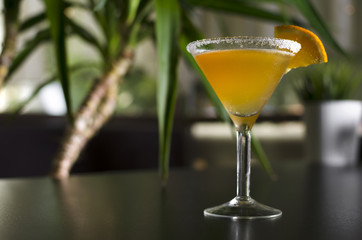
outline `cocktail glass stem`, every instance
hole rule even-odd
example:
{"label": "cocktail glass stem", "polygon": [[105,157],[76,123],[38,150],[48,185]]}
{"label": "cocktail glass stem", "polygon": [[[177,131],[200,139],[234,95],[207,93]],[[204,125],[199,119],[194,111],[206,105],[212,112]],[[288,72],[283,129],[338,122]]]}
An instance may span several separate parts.
{"label": "cocktail glass stem", "polygon": [[282,212],[281,211],[259,203],[250,196],[250,185],[251,163],[251,134],[250,127],[245,125],[240,128],[236,128],[237,142],[237,185],[236,196],[230,201],[218,206],[206,209],[203,213],[207,216],[220,217],[225,217],[235,219],[243,219],[266,218],[273,218],[281,216]]}
{"label": "cocktail glass stem", "polygon": [[237,197],[247,200],[250,196],[250,188],[251,156],[250,158],[251,150],[251,134],[249,129],[244,130],[236,130],[237,140],[237,189],[236,193]]}

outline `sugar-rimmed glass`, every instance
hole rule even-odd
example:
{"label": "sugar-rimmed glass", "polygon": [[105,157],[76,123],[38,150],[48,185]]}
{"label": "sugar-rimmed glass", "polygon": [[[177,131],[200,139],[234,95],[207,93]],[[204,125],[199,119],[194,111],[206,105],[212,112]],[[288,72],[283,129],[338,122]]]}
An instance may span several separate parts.
{"label": "sugar-rimmed glass", "polygon": [[236,197],[229,201],[218,206],[203,210],[205,216],[222,217],[237,219],[272,218],[281,216],[282,212],[279,210],[259,203],[250,197],[251,143],[251,130],[262,109],[278,84],[283,75],[288,71],[288,65],[291,58],[299,51],[301,47],[299,43],[293,41],[282,39],[262,37],[232,37],[228,38],[216,38],[199,40],[188,44],[187,49],[193,56],[228,113],[235,126],[237,141],[237,182]]}

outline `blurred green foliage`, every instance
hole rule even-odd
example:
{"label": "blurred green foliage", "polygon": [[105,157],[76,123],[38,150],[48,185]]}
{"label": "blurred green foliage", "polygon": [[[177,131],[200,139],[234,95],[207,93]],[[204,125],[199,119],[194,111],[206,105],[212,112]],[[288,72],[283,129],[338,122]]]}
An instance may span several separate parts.
{"label": "blurred green foliage", "polygon": [[356,95],[360,89],[362,81],[362,71],[358,69],[356,63],[345,60],[334,60],[324,64],[320,64],[308,67],[301,72],[299,80],[294,83],[295,90],[299,97],[303,102],[314,101],[337,100],[341,100],[357,98],[362,98]]}

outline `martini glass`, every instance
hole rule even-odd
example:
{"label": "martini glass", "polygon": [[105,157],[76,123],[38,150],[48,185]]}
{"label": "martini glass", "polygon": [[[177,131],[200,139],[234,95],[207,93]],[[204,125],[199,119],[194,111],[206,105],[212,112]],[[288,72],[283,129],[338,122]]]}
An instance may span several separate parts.
{"label": "martini glass", "polygon": [[271,218],[281,216],[281,211],[259,203],[250,197],[250,173],[251,167],[250,157],[251,153],[250,149],[251,145],[251,130],[264,105],[265,105],[282,77],[288,70],[288,65],[291,58],[299,51],[301,47],[299,43],[293,41],[273,38],[251,37],[233,37],[229,38],[220,38],[199,40],[188,44],[187,49],[193,56],[229,115],[234,124],[237,138],[237,182],[236,197],[230,201],[215,207],[209,208],[204,210],[204,216],[224,217],[236,219]]}

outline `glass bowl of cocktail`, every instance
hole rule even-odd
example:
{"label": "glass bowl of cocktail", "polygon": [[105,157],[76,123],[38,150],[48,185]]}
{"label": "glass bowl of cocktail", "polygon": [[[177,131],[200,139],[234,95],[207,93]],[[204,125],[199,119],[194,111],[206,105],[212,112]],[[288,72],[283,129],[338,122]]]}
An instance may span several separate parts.
{"label": "glass bowl of cocktail", "polygon": [[281,216],[281,211],[257,202],[250,196],[251,144],[251,130],[262,109],[274,91],[283,75],[291,69],[319,62],[326,62],[327,59],[324,48],[320,41],[314,34],[307,30],[299,27],[287,25],[275,27],[275,35],[280,38],[258,37],[236,37],[205,39],[189,43],[186,49],[191,53],[226,110],[235,126],[237,141],[237,182],[236,197],[221,205],[203,210],[205,216],[222,217],[237,219],[272,218]]}

